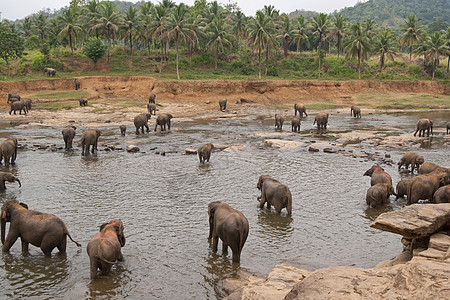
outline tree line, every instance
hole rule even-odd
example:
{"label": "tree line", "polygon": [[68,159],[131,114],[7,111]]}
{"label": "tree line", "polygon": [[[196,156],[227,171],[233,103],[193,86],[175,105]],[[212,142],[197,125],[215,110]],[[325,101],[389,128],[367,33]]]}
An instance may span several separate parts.
{"label": "tree line", "polygon": [[167,61],[169,49],[175,52],[177,78],[180,79],[179,64],[180,53],[191,56],[197,53],[210,53],[214,58],[216,68],[221,58],[231,54],[239,54],[243,49],[257,56],[258,76],[260,80],[263,73],[267,75],[271,56],[280,49],[286,58],[294,52],[301,53],[308,51],[317,52],[318,66],[318,77],[321,78],[323,56],[330,53],[357,61],[358,78],[360,78],[361,66],[370,56],[379,57],[380,79],[387,59],[393,60],[396,54],[403,52],[409,53],[409,69],[413,54],[423,56],[424,68],[431,68],[433,80],[441,58],[447,59],[446,73],[448,78],[450,58],[450,28],[428,33],[421,24],[421,19],[414,15],[409,15],[398,28],[384,28],[369,18],[361,22],[352,23],[340,13],[329,14],[320,13],[308,19],[302,16],[291,18],[286,14],[282,14],[271,5],[266,5],[252,17],[246,16],[236,4],[219,5],[217,1],[198,0],[192,7],[182,3],[177,5],[170,0],[163,0],[157,4],[141,1],[139,8],[130,6],[122,13],[115,2],[94,0],[72,0],[69,7],[63,10],[57,17],[51,18],[43,11],[21,20],[16,24],[4,19],[0,24],[0,57],[8,63],[11,59],[21,57],[24,49],[38,49],[46,56],[52,48],[69,47],[74,59],[74,51],[84,49],[85,54],[95,62],[106,53],[108,64],[112,45],[121,45],[128,50],[129,55],[133,56],[133,49],[145,50],[148,55],[157,56],[162,65]]}

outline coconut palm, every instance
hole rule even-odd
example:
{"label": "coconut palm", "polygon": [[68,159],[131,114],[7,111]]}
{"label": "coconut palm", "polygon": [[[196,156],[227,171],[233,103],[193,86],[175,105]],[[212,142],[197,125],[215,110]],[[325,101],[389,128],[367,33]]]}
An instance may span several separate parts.
{"label": "coconut palm", "polygon": [[397,43],[395,38],[395,34],[392,30],[388,28],[380,33],[375,37],[374,52],[380,55],[380,80],[382,77],[382,71],[384,67],[385,61],[385,56],[392,61],[394,61],[394,56],[397,50]]}
{"label": "coconut palm", "polygon": [[275,28],[272,32],[268,32],[269,34],[268,38],[266,42],[266,61],[265,70],[265,74],[266,76],[268,72],[269,56],[270,50],[270,46],[275,46],[275,49],[278,45],[278,42],[276,38],[276,25],[278,24],[279,20],[279,10],[275,10],[275,7],[272,5],[266,6],[268,5],[264,5],[263,11],[266,16],[268,16],[270,21],[273,22]]}
{"label": "coconut palm", "polygon": [[306,22],[306,20],[304,16],[300,16],[295,19],[294,32],[294,41],[296,44],[297,51],[301,50],[303,44],[306,44],[307,47],[310,47],[310,45],[307,33],[308,32]]}
{"label": "coconut palm", "polygon": [[358,58],[358,78],[360,80],[361,62],[367,59],[367,55],[370,49],[369,48],[370,45],[367,37],[364,33],[362,27],[360,23],[357,23],[352,25],[351,29],[351,33],[348,39],[344,44],[345,49],[347,54],[346,53],[346,58],[350,57],[351,58]]}
{"label": "coconut palm", "polygon": [[432,80],[434,80],[436,71],[439,61],[440,55],[447,55],[449,50],[445,36],[438,31],[437,31],[432,34],[428,35],[426,39],[422,42],[426,51],[424,54],[428,57],[427,58],[431,60],[433,64]]}
{"label": "coconut palm", "polygon": [[240,44],[240,40],[245,37],[246,32],[245,28],[246,22],[246,17],[244,13],[238,9],[232,15],[232,22],[233,26],[232,29],[233,31],[236,35],[238,44]]}
{"label": "coconut palm", "polygon": [[347,27],[347,22],[346,24],[347,18],[340,14],[336,14],[332,19],[332,26],[331,31],[332,35],[336,38],[337,42],[337,46],[338,56],[339,58],[342,48],[342,38],[346,36],[347,35],[346,31]]}
{"label": "coconut palm", "polygon": [[31,17],[26,17],[19,23],[18,28],[22,35],[25,39],[31,36],[32,34],[32,21]]}
{"label": "coconut palm", "polygon": [[[88,27],[87,29],[86,27],[86,31],[88,31],[88,28],[92,30],[92,26],[99,17],[100,4],[99,0],[91,0],[84,6],[83,7],[83,16]],[[99,32],[98,27],[95,31],[97,40],[99,37]]]}
{"label": "coconut palm", "polygon": [[219,51],[224,52],[226,48],[231,48],[232,44],[231,39],[232,41],[232,35],[228,32],[227,27],[223,19],[218,18],[214,18],[212,22],[208,27],[207,40],[208,40],[207,44],[207,48],[213,48],[215,55],[215,69],[217,69],[218,57]]}
{"label": "coconut palm", "polygon": [[409,54],[410,54],[408,71],[410,71],[411,62],[412,58],[412,52],[414,44],[418,43],[421,36],[423,35],[424,31],[420,25],[419,27],[419,23],[422,19],[421,18],[417,19],[415,15],[409,15],[406,19],[404,24],[402,24],[401,29],[404,32],[401,34],[400,45],[405,45],[409,47]]}
{"label": "coconut palm", "polygon": [[282,17],[281,28],[281,34],[277,36],[280,38],[282,42],[281,42],[283,47],[284,57],[287,57],[288,55],[289,46],[294,42],[294,38],[296,34],[296,32],[290,19],[287,14],[283,14]]}
{"label": "coconut palm", "polygon": [[447,65],[446,78],[448,79],[449,72],[450,60],[450,28],[449,26],[445,32],[445,35],[446,43],[448,50],[446,54],[447,56]]}
{"label": "coconut palm", "polygon": [[[158,39],[161,45],[161,64],[163,64],[167,55],[164,51],[165,49],[167,32],[166,28],[166,24],[164,21],[166,17],[169,9],[161,5],[156,5],[153,9],[152,16],[152,20],[149,27],[149,31],[154,35],[155,39]],[[160,72],[163,70],[160,68]]]}
{"label": "coconut palm", "polygon": [[129,34],[130,53],[131,57],[133,55],[132,48],[133,48],[132,41],[133,40],[132,36],[135,29],[138,25],[139,20],[138,15],[138,11],[135,7],[130,6],[126,12],[125,14],[124,21],[125,26],[127,30],[128,36]]}
{"label": "coconut palm", "polygon": [[154,5],[150,2],[145,2],[139,9],[139,15],[138,19],[140,20],[137,25],[137,33],[139,38],[143,40],[144,40],[144,50],[146,46],[147,47],[150,55],[150,40],[153,33],[151,30],[152,14],[154,7]]}
{"label": "coconut palm", "polygon": [[41,42],[44,42],[47,33],[48,27],[48,16],[43,13],[44,12],[39,12],[38,14],[33,16],[32,19],[32,29],[39,35]]}
{"label": "coconut palm", "polygon": [[82,25],[80,21],[80,16],[73,8],[69,8],[62,13],[58,18],[59,23],[62,28],[57,37],[60,41],[66,38],[68,39],[71,50],[72,55],[72,59],[74,58],[73,47],[73,41],[76,41],[77,35],[83,31]]}
{"label": "coconut palm", "polygon": [[318,35],[318,44],[319,60],[318,58],[319,64],[319,81],[321,78],[321,55],[322,41],[326,38],[329,31],[330,23],[329,19],[327,15],[323,13],[319,13],[317,16],[311,19],[311,30],[314,34]]}

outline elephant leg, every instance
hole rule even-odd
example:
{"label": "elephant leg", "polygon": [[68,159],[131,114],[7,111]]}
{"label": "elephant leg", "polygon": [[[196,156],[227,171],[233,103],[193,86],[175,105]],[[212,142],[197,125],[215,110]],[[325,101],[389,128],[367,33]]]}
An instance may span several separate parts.
{"label": "elephant leg", "polygon": [[145,125],[146,129],[146,132],[149,133],[149,126],[147,125]]}
{"label": "elephant leg", "polygon": [[67,243],[67,239],[68,238],[64,237],[61,242],[60,245],[57,246],[57,247],[59,251],[59,252],[64,253],[66,252]]}
{"label": "elephant leg", "polygon": [[228,245],[224,242],[222,240],[222,253],[227,253],[228,251]]}
{"label": "elephant leg", "polygon": [[265,204],[266,200],[264,193],[262,192],[260,199],[259,209],[260,208],[261,210],[264,206],[264,202]]}
{"label": "elephant leg", "polygon": [[218,244],[218,236],[213,236],[213,243],[212,247],[214,252],[217,252]]}
{"label": "elephant leg", "polygon": [[235,262],[239,263],[240,261],[240,253],[239,249],[232,249],[232,261]]}
{"label": "elephant leg", "polygon": [[21,238],[21,242],[22,250],[23,253],[28,253],[29,249],[29,243],[24,240],[25,239]]}
{"label": "elephant leg", "polygon": [[97,265],[98,260],[94,257],[90,257],[90,278],[91,280],[96,278],[97,276],[97,275],[98,263]]}
{"label": "elephant leg", "polygon": [[2,250],[4,252],[8,252],[13,245],[15,243],[19,236],[20,235],[18,231],[14,230],[10,225],[10,229],[9,231],[6,239],[3,245]]}
{"label": "elephant leg", "polygon": [[105,276],[109,274],[111,270],[112,266],[113,265],[103,262],[101,264],[102,266],[101,271],[103,276]]}

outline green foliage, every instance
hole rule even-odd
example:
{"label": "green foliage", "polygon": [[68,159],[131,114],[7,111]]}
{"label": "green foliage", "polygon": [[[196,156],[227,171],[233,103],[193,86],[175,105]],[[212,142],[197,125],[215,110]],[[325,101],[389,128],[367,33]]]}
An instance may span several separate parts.
{"label": "green foliage", "polygon": [[192,57],[192,65],[196,67],[203,65],[204,66],[214,66],[214,58],[212,55],[205,52],[206,53],[201,53]]}
{"label": "green foliage", "polygon": [[37,35],[33,35],[26,39],[24,44],[25,48],[29,50],[33,50],[39,48],[40,44],[40,41],[38,36]]}
{"label": "green foliage", "polygon": [[18,34],[5,30],[0,28],[0,57],[8,64],[10,59],[18,58],[22,57],[22,55],[24,48],[24,42],[22,38],[18,36]]}
{"label": "green foliage", "polygon": [[87,57],[91,59],[94,63],[95,65],[98,60],[99,59],[105,55],[106,51],[106,47],[103,42],[99,39],[95,38],[91,38],[85,43],[84,48],[85,53]]}

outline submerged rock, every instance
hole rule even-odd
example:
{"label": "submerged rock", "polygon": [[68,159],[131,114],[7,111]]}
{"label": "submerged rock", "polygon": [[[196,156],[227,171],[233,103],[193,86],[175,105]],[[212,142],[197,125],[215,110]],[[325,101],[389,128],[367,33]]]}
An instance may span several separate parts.
{"label": "submerged rock", "polygon": [[141,151],[140,150],[140,148],[134,145],[131,145],[127,146],[127,152],[133,153]]}

